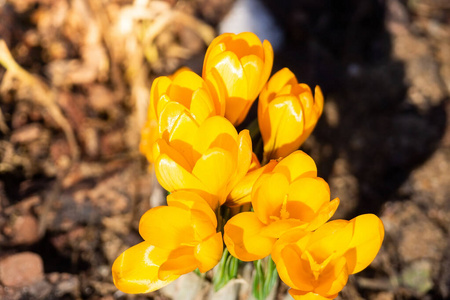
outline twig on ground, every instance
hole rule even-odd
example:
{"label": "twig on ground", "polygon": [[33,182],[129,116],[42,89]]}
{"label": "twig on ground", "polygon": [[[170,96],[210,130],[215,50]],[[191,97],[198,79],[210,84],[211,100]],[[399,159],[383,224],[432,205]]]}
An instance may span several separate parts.
{"label": "twig on ground", "polygon": [[70,124],[66,118],[65,118],[56,102],[56,96],[54,91],[44,82],[36,76],[29,73],[18,64],[17,63],[12,56],[4,40],[0,38],[0,63],[7,71],[11,76],[18,80],[19,87],[17,90],[17,94],[19,98],[26,98],[45,108],[53,119],[62,129],[68,141],[71,151],[73,160],[75,161],[79,159],[79,150],[74,133]]}

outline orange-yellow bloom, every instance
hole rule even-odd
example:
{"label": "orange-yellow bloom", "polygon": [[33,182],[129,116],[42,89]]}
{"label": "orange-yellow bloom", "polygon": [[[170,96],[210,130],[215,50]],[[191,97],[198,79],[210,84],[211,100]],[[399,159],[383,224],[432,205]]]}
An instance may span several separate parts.
{"label": "orange-yellow bloom", "polygon": [[262,174],[253,186],[251,197],[254,212],[243,212],[230,219],[225,226],[224,241],[230,253],[241,260],[248,261],[260,259],[270,254],[273,245],[280,236],[288,230],[297,227],[310,231],[314,230],[326,222],[334,213],[339,203],[339,199],[330,200],[330,193],[328,185],[324,180],[318,177],[315,163],[308,155],[301,151],[296,151],[279,162],[270,173]]}
{"label": "orange-yellow bloom", "polygon": [[194,119],[189,112],[184,111],[174,118],[164,116],[164,111],[161,115],[161,120],[169,120],[167,131],[163,134],[163,138],[158,140],[154,149],[155,164],[155,172],[158,180],[165,189],[170,192],[181,190],[190,190],[198,193],[207,200],[213,210],[224,203],[232,188],[244,177],[248,170],[252,159],[252,145],[248,130],[243,130],[238,134],[233,125],[225,117],[216,116],[206,119],[201,125]]}
{"label": "orange-yellow bloom", "polygon": [[155,207],[145,213],[140,220],[139,231],[144,241],[122,253],[113,264],[113,277],[116,287],[126,293],[146,293],[163,287],[183,274],[190,272],[198,268],[201,272],[205,272],[213,268],[220,260],[223,249],[222,234],[216,231],[217,223],[216,216],[207,203],[197,194],[186,191],[172,193],[167,198],[168,206]]}
{"label": "orange-yellow bloom", "polygon": [[319,86],[316,86],[314,98],[309,86],[298,82],[294,74],[289,69],[284,68],[273,75],[261,92],[258,105],[258,120],[262,137],[264,144],[264,155],[266,159],[276,159],[287,156],[290,153],[298,149],[301,145],[311,133],[322,113],[323,107],[323,96]]}
{"label": "orange-yellow bloom", "polygon": [[227,198],[226,205],[230,207],[237,207],[251,202],[251,192],[254,185],[257,180],[262,174],[266,173],[271,172],[278,162],[276,160],[272,160],[267,164],[261,167],[260,163],[254,155],[253,163],[248,172],[245,176],[231,191]]}
{"label": "orange-yellow bloom", "polygon": [[226,33],[221,35],[214,39],[208,48],[205,57],[203,67],[203,78],[211,85],[211,90],[215,92],[215,97],[224,99],[226,103],[225,117],[237,126],[244,120],[252,104],[269,78],[273,63],[273,50],[271,44],[266,40],[262,43],[255,34],[248,32],[238,34]]}
{"label": "orange-yellow bloom", "polygon": [[364,214],[349,221],[341,220],[336,220],[325,224],[312,233],[298,228],[286,232],[275,244],[272,253],[272,258],[276,264],[280,278],[291,287],[290,293],[296,300],[307,300],[334,299],[346,284],[349,274],[357,273],[367,267],[376,256],[381,246],[384,236],[384,228],[382,222],[377,216],[370,214]]}
{"label": "orange-yellow bloom", "polygon": [[173,117],[183,111],[187,110],[198,123],[202,123],[206,118],[216,115],[224,115],[225,106],[225,102],[220,103],[218,99],[213,100],[206,83],[201,77],[187,68],[182,68],[176,72],[171,76],[163,76],[156,78],[153,82],[150,94],[150,102],[148,112],[147,120],[141,132],[141,136],[140,151],[144,154],[151,163],[155,160],[152,154],[152,148],[155,141],[159,138],[166,129],[168,122],[159,118],[165,109],[172,113],[163,115]]}

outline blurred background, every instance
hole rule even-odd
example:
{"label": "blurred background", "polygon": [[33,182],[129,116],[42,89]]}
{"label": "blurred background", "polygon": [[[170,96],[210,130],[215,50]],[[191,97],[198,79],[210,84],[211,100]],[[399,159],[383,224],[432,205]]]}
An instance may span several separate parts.
{"label": "blurred background", "polygon": [[[212,291],[210,283],[190,274],[162,290],[146,295],[124,295],[112,283],[110,265],[120,253],[141,240],[137,231],[139,218],[150,207],[161,204],[153,177],[144,158],[138,152],[140,129],[145,119],[152,79],[169,74],[186,65],[200,74],[206,47],[218,33],[230,31],[254,31],[263,39],[270,39],[275,49],[274,72],[288,66],[300,81],[312,86],[320,85],[325,95],[324,112],[313,134],[301,148],[316,159],[320,176],[329,182],[333,196],[342,199],[336,217],[350,219],[361,213],[375,213],[383,219],[386,232],[385,240],[377,259],[364,271],[352,277],[338,299],[450,299],[450,98],[450,2],[446,0],[179,0],[0,0],[0,173],[0,299],[252,299],[245,278],[234,282],[218,293]],[[287,286],[279,283],[270,299],[287,300]],[[254,108],[249,117],[256,117]]]}

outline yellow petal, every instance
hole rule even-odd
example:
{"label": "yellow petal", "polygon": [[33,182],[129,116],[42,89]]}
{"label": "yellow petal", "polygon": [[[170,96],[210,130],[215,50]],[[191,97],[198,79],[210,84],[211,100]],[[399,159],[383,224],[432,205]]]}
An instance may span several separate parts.
{"label": "yellow petal", "polygon": [[259,221],[254,212],[242,212],[231,218],[226,224],[224,228],[224,241],[230,253],[239,259],[245,261],[251,261],[260,259],[270,254],[272,247],[276,240],[273,238],[268,238],[260,235],[260,232],[265,225]]}
{"label": "yellow petal", "polygon": [[299,101],[298,98],[293,95],[284,95],[276,98],[268,105],[266,113],[269,120],[271,130],[269,136],[262,132],[262,136],[264,141],[264,148],[265,156],[272,159],[277,159],[280,157],[284,157],[297,150],[300,145],[300,138],[305,128],[305,118],[302,106]]}
{"label": "yellow petal", "polygon": [[272,71],[274,56],[273,50],[272,46],[270,42],[266,40],[263,41],[264,61],[264,65],[262,73],[260,79],[260,85],[259,90],[261,91],[264,86],[269,78],[270,75]]}
{"label": "yellow petal", "polygon": [[276,167],[274,168],[273,172],[282,173],[288,178],[289,182],[292,182],[298,178],[303,177],[317,177],[317,170],[316,165],[313,159],[308,155],[301,150],[297,150],[286,157],[280,161]]}
{"label": "yellow petal", "polygon": [[238,136],[238,142],[237,165],[236,170],[234,175],[231,179],[227,187],[227,196],[231,191],[238,183],[242,181],[242,180],[248,172],[252,161],[252,143],[250,135],[248,130],[242,130]]}
{"label": "yellow petal", "polygon": [[311,231],[316,229],[318,228],[330,219],[334,214],[338,207],[340,202],[339,198],[336,198],[331,201],[327,203],[324,203],[322,207],[320,208],[315,217],[309,224],[306,228],[306,229]]}
{"label": "yellow petal", "polygon": [[[214,68],[208,72],[205,80],[209,81],[213,80],[218,81],[215,86],[225,86],[226,107],[225,116],[232,124],[237,125],[237,121],[241,114],[243,109],[247,107],[248,95],[248,83],[242,66],[238,58],[234,53],[228,51],[215,56],[211,62]],[[213,76],[215,72],[220,76]]]}
{"label": "yellow petal", "polygon": [[262,235],[273,238],[278,238],[290,229],[299,227],[304,228],[309,224],[297,219],[283,219],[285,220],[280,220],[274,221],[269,224],[261,230],[261,235]]}
{"label": "yellow petal", "polygon": [[213,227],[217,227],[217,221],[216,216],[214,212],[208,204],[206,200],[197,193],[192,191],[186,190],[179,190],[181,191],[176,191],[167,196],[167,202],[169,206],[179,207],[183,209],[193,211],[197,211],[202,213],[206,215]]}
{"label": "yellow petal", "polygon": [[160,265],[166,260],[169,254],[169,251],[156,247],[145,241],[128,249],[119,256],[114,262],[112,269],[113,280],[117,288],[123,292],[132,294],[141,293],[148,293],[163,287],[179,277],[178,275],[170,275],[166,280],[158,280],[158,273]]}
{"label": "yellow petal", "polygon": [[[188,119],[192,118],[185,115],[189,114],[185,106],[177,102],[168,102],[162,110],[159,116],[159,130],[161,137],[166,132],[172,132],[174,127],[180,122],[180,118],[186,122],[188,121],[184,119]],[[196,122],[191,122],[194,123]]]}
{"label": "yellow petal", "polygon": [[226,88],[227,93],[227,97],[240,97],[246,99],[248,94],[248,89],[247,80],[245,76],[244,70],[238,58],[235,53],[227,51],[228,52],[221,53],[212,59],[211,63],[221,76],[221,79],[224,84]]}
{"label": "yellow petal", "polygon": [[290,288],[289,293],[295,300],[329,300],[334,299],[338,296],[337,294],[329,297],[325,297],[313,292],[306,292],[298,290],[292,289],[291,290]]}
{"label": "yellow petal", "polygon": [[216,216],[214,212],[207,201],[202,198],[199,194],[191,191],[185,191],[177,191],[171,194],[167,198],[167,202],[170,207],[178,207],[188,211],[190,215],[190,219],[189,223],[194,232],[193,240],[202,241],[210,237],[216,233],[217,221]]}
{"label": "yellow petal", "polygon": [[310,270],[308,262],[300,258],[301,254],[295,246],[296,245],[286,245],[284,248],[280,249],[280,259],[276,261],[277,269],[279,273],[280,278],[288,285],[293,288],[301,290],[310,291],[314,290],[315,280],[314,276]]}
{"label": "yellow petal", "polygon": [[222,233],[218,232],[210,238],[200,243],[196,248],[195,256],[197,260],[199,269],[202,274],[210,270],[216,266],[220,260],[222,256],[223,250],[223,246]]}
{"label": "yellow petal", "polygon": [[201,76],[197,75],[196,73],[185,67],[180,69],[173,75],[171,88],[170,92],[171,98],[176,99],[183,97],[184,93],[190,93],[187,91],[193,91],[206,86],[204,81]]}
{"label": "yellow petal", "polygon": [[212,67],[207,63],[213,58],[220,53],[226,51],[226,47],[225,43],[228,41],[232,40],[232,38],[234,34],[230,33],[224,33],[213,39],[213,40],[208,47],[208,48],[205,55],[203,66],[202,77],[204,78],[206,74],[206,71],[210,69]]}
{"label": "yellow petal", "polygon": [[314,286],[314,278],[310,271],[308,263],[301,260],[301,254],[304,249],[297,244],[306,245],[312,232],[308,232],[300,228],[295,228],[284,233],[277,241],[274,245],[271,254],[272,258],[276,264],[280,278],[288,285],[293,288],[308,290],[313,290]]}
{"label": "yellow petal", "polygon": [[260,164],[259,160],[254,152],[252,152],[252,158],[250,166],[248,172],[253,171],[259,169],[261,166],[261,162]]}
{"label": "yellow petal", "polygon": [[311,222],[316,216],[320,208],[326,203],[330,203],[330,193],[328,185],[322,178],[316,177],[309,177],[304,178],[299,178],[290,184],[288,191],[287,210],[289,213],[291,218],[295,218],[307,222]]}
{"label": "yellow petal", "polygon": [[192,174],[201,181],[206,188],[205,190],[212,194],[217,195],[222,199],[220,205],[225,202],[227,194],[226,187],[232,176],[236,162],[232,160],[232,155],[227,151],[217,148],[212,148],[205,153],[196,163],[192,172]]}
{"label": "yellow petal", "polygon": [[161,280],[165,280],[173,274],[178,275],[183,275],[195,270],[197,267],[197,261],[194,255],[195,247],[189,246],[181,246],[171,251],[166,261],[161,264],[158,274],[158,276]]}
{"label": "yellow petal", "polygon": [[141,138],[139,148],[140,152],[145,155],[147,159],[150,163],[154,162],[155,158],[153,155],[153,148],[156,141],[159,137],[159,135],[158,122],[154,119],[149,119],[144,126],[141,131]]}
{"label": "yellow petal", "polygon": [[[155,171],[158,182],[168,191],[171,192],[178,190],[188,189],[193,190],[206,190],[206,188],[201,181],[190,173],[190,167],[184,158],[171,147],[161,148],[162,150],[170,149],[170,153],[169,151],[160,152],[164,154],[159,155],[155,162]],[[158,145],[165,145],[162,142]]]}
{"label": "yellow petal", "polygon": [[252,32],[242,32],[233,36],[232,41],[226,43],[227,47],[227,50],[236,53],[239,57],[243,57],[245,55],[250,55],[252,54],[262,58],[264,57],[264,53],[262,48],[260,39]]}
{"label": "yellow petal", "polygon": [[238,134],[235,128],[228,120],[223,117],[218,116],[214,116],[204,121],[200,126],[194,144],[194,148],[198,153],[203,154],[209,149],[213,147],[224,149],[233,154],[233,153],[237,154],[237,150]]}
{"label": "yellow petal", "polygon": [[283,203],[287,195],[289,183],[284,175],[277,173],[270,174],[263,174],[255,184],[252,193],[252,204],[255,212],[261,222],[267,224],[276,217],[280,218],[281,211]]}
{"label": "yellow petal", "polygon": [[[198,123],[194,119],[190,113],[186,110],[185,110],[178,113],[178,117],[172,125],[170,130],[166,133],[162,132],[162,137],[169,143],[171,147],[175,149],[184,156],[191,166],[193,166],[194,162],[198,159],[199,155],[193,148],[193,144],[195,141],[195,137],[199,127]],[[161,114],[161,118],[164,116],[166,111],[174,106],[168,103],[165,110]]]}
{"label": "yellow petal", "polygon": [[348,274],[347,270],[346,261],[344,257],[338,257],[330,262],[326,267],[322,270],[318,280],[317,285],[314,291],[322,295],[327,296],[333,296],[340,292],[344,287],[347,283],[348,279]]}
{"label": "yellow petal", "polygon": [[[164,105],[162,105],[159,103],[162,96],[167,93],[169,87],[171,83],[171,81],[168,77],[164,76],[156,78],[153,82],[150,93],[150,102],[148,112],[148,117],[149,119],[156,118],[154,119],[159,119],[159,114]],[[167,105],[167,101],[163,101],[166,103]],[[165,99],[168,100],[170,99]]]}
{"label": "yellow petal", "polygon": [[200,124],[209,117],[216,115],[216,111],[214,103],[211,97],[212,97],[206,89],[199,89],[193,92],[192,98],[191,105],[190,109],[192,114],[198,123]]}
{"label": "yellow petal", "polygon": [[232,108],[240,111],[239,115],[237,118],[236,122],[232,122],[235,124],[241,124],[245,119],[253,103],[256,99],[262,88],[261,81],[261,76],[262,70],[264,66],[262,59],[255,55],[249,55],[245,56],[241,59],[242,68],[243,67],[246,80],[247,83],[248,95],[244,96],[243,100],[236,98],[237,101],[242,101],[239,103],[233,103],[234,98],[230,99],[229,104]]}
{"label": "yellow petal", "polygon": [[178,207],[162,206],[156,207],[149,210],[141,217],[139,225],[139,233],[145,240],[158,247],[166,249],[176,249],[179,245],[188,243],[194,241],[194,229],[191,224],[191,215],[189,211]]}
{"label": "yellow petal", "polygon": [[349,221],[354,224],[353,236],[349,246],[349,250],[345,255],[347,259],[349,274],[353,274],[359,272],[367,267],[373,260],[376,256],[380,248],[384,238],[384,227],[382,221],[376,216],[372,214],[363,214]]}
{"label": "yellow petal", "polygon": [[217,115],[224,116],[225,112],[227,97],[227,90],[224,82],[221,77],[221,75],[216,68],[211,68],[203,77],[207,85],[209,91],[214,103]]}
{"label": "yellow petal", "polygon": [[315,98],[314,96],[315,101],[315,105],[317,112],[318,115],[320,116],[322,113],[323,112],[324,100],[323,94],[320,87],[318,86],[316,86],[315,89]]}
{"label": "yellow petal", "polygon": [[313,256],[317,263],[321,263],[324,261],[334,253],[337,255],[343,255],[348,248],[352,237],[353,227],[349,221],[341,220],[334,220],[323,225],[318,228],[311,237],[307,246],[308,250]]}
{"label": "yellow petal", "polygon": [[254,170],[247,173],[244,178],[237,183],[237,185],[233,188],[228,196],[226,203],[228,207],[235,207],[240,206],[246,203],[251,203],[251,193],[254,185],[257,180],[263,173],[267,173],[273,170],[278,162],[273,160],[264,166]]}
{"label": "yellow petal", "polygon": [[283,68],[274,74],[267,83],[263,90],[261,91],[260,100],[263,99],[268,105],[283,87],[287,85],[297,85],[297,80],[294,74],[287,68]]}

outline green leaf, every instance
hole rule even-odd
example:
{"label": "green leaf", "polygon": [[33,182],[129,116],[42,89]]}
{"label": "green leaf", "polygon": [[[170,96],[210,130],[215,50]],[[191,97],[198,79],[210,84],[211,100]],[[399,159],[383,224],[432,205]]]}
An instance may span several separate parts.
{"label": "green leaf", "polygon": [[237,278],[239,266],[241,261],[230,254],[227,249],[225,249],[217,268],[217,272],[214,276],[213,281],[214,290],[217,291],[227,284],[231,279]]}
{"label": "green leaf", "polygon": [[253,290],[253,294],[256,299],[261,300],[265,300],[270,293],[273,288],[276,284],[278,280],[278,275],[275,264],[270,256],[260,260],[254,261],[255,274],[252,286]]}

